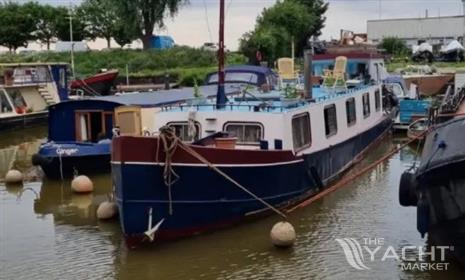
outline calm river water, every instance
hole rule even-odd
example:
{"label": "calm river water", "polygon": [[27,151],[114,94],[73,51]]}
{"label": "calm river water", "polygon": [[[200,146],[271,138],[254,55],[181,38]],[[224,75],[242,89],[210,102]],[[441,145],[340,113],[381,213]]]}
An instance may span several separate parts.
{"label": "calm river water", "polygon": [[[416,230],[416,208],[403,208],[398,205],[397,188],[400,174],[415,159],[415,146],[407,148],[354,182],[307,207],[291,214],[290,221],[296,228],[298,238],[294,248],[287,250],[277,250],[269,243],[269,230],[278,218],[272,217],[209,234],[142,249],[128,250],[125,246],[117,220],[106,222],[98,221],[95,214],[98,204],[106,200],[111,188],[110,175],[94,176],[95,192],[87,195],[77,195],[70,192],[70,182],[48,181],[26,183],[23,187],[6,187],[0,183],[0,279],[465,279],[465,272],[452,263],[446,271],[433,271],[403,270],[401,261],[390,259],[382,260],[383,253],[376,254],[373,262],[366,258],[364,263],[371,269],[363,271],[356,270],[349,265],[336,238],[354,238],[360,242],[365,238],[384,238],[384,248],[391,245],[399,255],[405,245],[422,246],[428,243],[426,239],[421,239]],[[11,166],[26,171],[31,168],[30,157],[37,149],[39,144],[46,136],[46,127],[36,129],[2,134],[0,140],[0,179]],[[360,168],[376,159],[394,145],[399,145],[401,140],[391,137],[385,141],[356,168]],[[411,252],[414,258],[418,253]]]}

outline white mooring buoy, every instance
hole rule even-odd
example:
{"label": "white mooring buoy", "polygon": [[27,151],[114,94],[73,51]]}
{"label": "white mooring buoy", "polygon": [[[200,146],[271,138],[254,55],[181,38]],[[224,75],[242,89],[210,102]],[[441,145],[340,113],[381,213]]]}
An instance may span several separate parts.
{"label": "white mooring buoy", "polygon": [[14,169],[12,169],[8,171],[5,177],[5,183],[8,184],[18,184],[22,183],[24,178],[23,174],[19,171]]}
{"label": "white mooring buoy", "polygon": [[97,218],[100,219],[110,219],[116,216],[118,212],[118,209],[116,203],[112,202],[104,201],[106,202],[101,203],[98,208],[97,211]]}
{"label": "white mooring buoy", "polygon": [[71,186],[72,190],[77,193],[85,193],[92,192],[93,190],[93,184],[89,177],[82,175],[75,177],[72,181]]}
{"label": "white mooring buoy", "polygon": [[279,222],[275,224],[271,230],[270,235],[271,240],[273,244],[277,247],[289,247],[293,245],[295,241],[296,237],[296,234],[293,226],[288,222]]}

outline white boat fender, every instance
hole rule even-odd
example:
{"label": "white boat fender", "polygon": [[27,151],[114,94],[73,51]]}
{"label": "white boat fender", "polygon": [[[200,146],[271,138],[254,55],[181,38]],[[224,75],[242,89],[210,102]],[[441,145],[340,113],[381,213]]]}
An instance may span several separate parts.
{"label": "white boat fender", "polygon": [[296,239],[296,235],[294,227],[288,222],[283,221],[276,223],[271,230],[270,234],[271,242],[277,247],[285,248],[287,247],[291,247],[294,243]]}
{"label": "white boat fender", "polygon": [[76,177],[72,180],[71,186],[72,190],[77,193],[88,193],[93,191],[93,183],[88,176],[81,175]]}
{"label": "white boat fender", "polygon": [[19,171],[14,169],[10,169],[5,176],[5,183],[8,184],[20,184],[22,183],[24,178],[23,174]]}
{"label": "white boat fender", "polygon": [[98,208],[97,211],[97,218],[100,219],[110,219],[114,217],[118,214],[118,208],[116,204],[117,203],[106,201],[102,203],[101,203]]}

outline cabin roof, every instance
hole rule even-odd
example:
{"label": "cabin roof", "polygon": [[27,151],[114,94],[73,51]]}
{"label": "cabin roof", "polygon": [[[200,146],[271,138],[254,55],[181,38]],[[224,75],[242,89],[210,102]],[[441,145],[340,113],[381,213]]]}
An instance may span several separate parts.
{"label": "cabin roof", "polygon": [[[143,107],[151,107],[171,104],[191,99],[193,99],[194,89],[190,87],[187,88],[164,90],[148,92],[131,93],[120,95],[108,96],[92,98],[92,100],[110,101],[124,105],[135,105]],[[207,98],[216,96],[217,92],[217,85],[209,85],[205,86],[200,86],[199,88],[202,95]],[[225,84],[225,90],[226,94],[236,93],[241,89],[236,85],[231,85]]]}
{"label": "cabin roof", "polygon": [[[281,99],[283,92],[275,90],[265,94],[261,93],[256,95],[257,98],[263,100],[259,100],[235,101],[231,100],[223,109],[216,109],[216,105],[214,102],[210,102],[200,105],[194,105],[199,112],[223,111],[246,112],[255,112],[278,113],[291,111],[302,107],[338,99],[341,98],[345,98],[368,86],[361,86],[339,93],[335,93],[319,87],[314,87],[312,91],[312,98],[311,102],[302,100],[289,103]],[[173,106],[169,106],[162,107],[162,110],[166,112],[175,112],[188,111],[191,107],[191,105],[185,104],[178,104]]]}
{"label": "cabin roof", "polygon": [[233,65],[225,68],[225,71],[228,72],[252,72],[264,74],[269,74],[273,73],[273,70],[267,67],[251,65]]}

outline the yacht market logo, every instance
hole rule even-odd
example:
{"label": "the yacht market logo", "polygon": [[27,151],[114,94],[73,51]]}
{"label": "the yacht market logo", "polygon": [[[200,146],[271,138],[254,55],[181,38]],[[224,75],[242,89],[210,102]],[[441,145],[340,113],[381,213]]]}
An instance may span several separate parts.
{"label": "the yacht market logo", "polygon": [[393,260],[399,262],[401,270],[407,271],[412,270],[422,271],[435,270],[440,271],[448,269],[449,263],[445,262],[446,258],[446,252],[455,250],[452,246],[404,246],[396,250],[395,246],[386,245],[384,238],[363,238],[361,242],[354,238],[342,238],[336,240],[343,250],[345,257],[349,265],[358,270],[372,270],[371,263],[378,261],[384,262]]}

